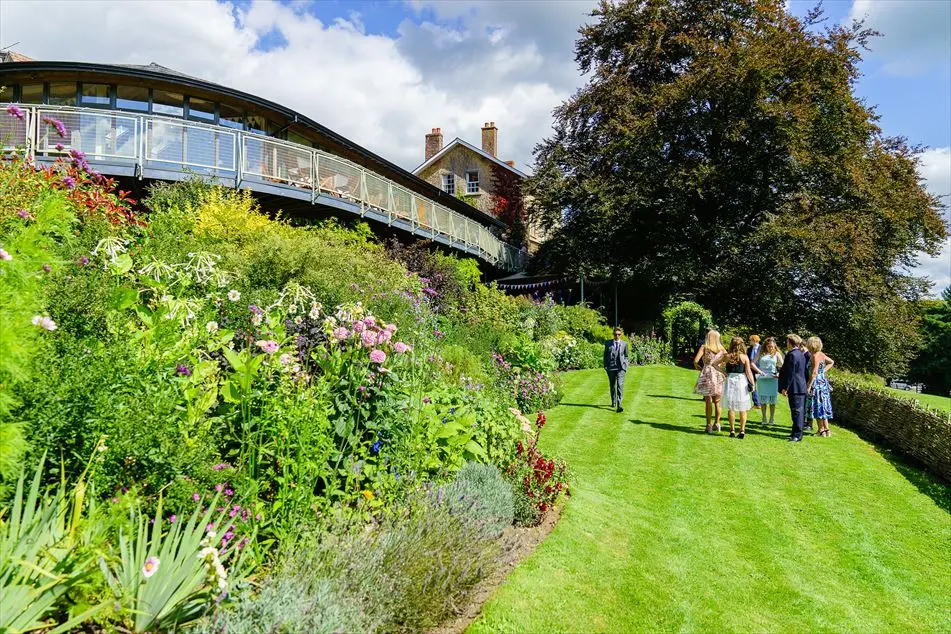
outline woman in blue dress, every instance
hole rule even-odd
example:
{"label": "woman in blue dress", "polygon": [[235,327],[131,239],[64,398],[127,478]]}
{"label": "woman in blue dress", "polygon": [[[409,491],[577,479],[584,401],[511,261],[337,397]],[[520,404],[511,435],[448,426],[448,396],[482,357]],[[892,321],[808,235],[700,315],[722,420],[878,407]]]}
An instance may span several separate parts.
{"label": "woman in blue dress", "polygon": [[[762,410],[762,425],[773,424],[778,394],[778,375],[783,362],[783,356],[774,338],[769,336],[754,364],[764,373],[756,377],[759,405]],[[767,405],[769,405],[770,412],[769,419],[767,419]]]}
{"label": "woman in blue dress", "polygon": [[833,418],[833,413],[831,399],[831,387],[825,373],[834,366],[834,360],[822,352],[823,345],[820,337],[810,337],[806,342],[811,354],[811,370],[807,393],[810,399],[807,415],[818,422],[819,427],[816,436],[830,437],[829,420]]}

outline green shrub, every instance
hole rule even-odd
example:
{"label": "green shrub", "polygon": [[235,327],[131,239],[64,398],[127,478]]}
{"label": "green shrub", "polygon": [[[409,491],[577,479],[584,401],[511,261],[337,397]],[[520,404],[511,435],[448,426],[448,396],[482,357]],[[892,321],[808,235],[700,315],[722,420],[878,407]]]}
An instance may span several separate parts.
{"label": "green shrub", "polygon": [[498,469],[492,466],[470,462],[456,474],[451,484],[445,488],[445,501],[452,513],[466,518],[491,535],[497,536],[507,527],[511,525],[513,520],[513,504],[511,487],[502,477]]}
{"label": "green shrub", "polygon": [[603,315],[583,304],[568,306],[556,305],[555,310],[558,314],[561,329],[573,337],[595,343],[601,343],[612,338],[613,334]]}
{"label": "green shrub", "polygon": [[665,341],[658,338],[642,336],[635,336],[630,339],[629,358],[631,362],[640,365],[661,365],[671,363],[670,345]]}
{"label": "green shrub", "polygon": [[711,312],[695,302],[685,301],[665,309],[662,316],[665,338],[670,347],[672,355],[677,355],[694,352],[698,336],[702,337],[706,328],[714,326]]}
{"label": "green shrub", "polygon": [[559,371],[585,369],[595,369],[603,366],[603,356],[604,344],[580,340],[564,332],[560,332],[550,340],[550,344],[557,368]]}

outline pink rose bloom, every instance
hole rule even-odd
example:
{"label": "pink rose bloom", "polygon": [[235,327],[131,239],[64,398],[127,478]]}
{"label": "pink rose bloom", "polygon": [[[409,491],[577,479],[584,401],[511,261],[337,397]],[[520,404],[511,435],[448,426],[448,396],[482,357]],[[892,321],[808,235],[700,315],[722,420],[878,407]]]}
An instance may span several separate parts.
{"label": "pink rose bloom", "polygon": [[279,359],[279,363],[282,365],[287,365],[292,361],[292,357],[289,353],[285,353],[280,355]]}
{"label": "pink rose bloom", "polygon": [[411,349],[410,346],[403,342],[396,342],[394,346],[394,351],[399,354],[402,354],[407,352]]}
{"label": "pink rose bloom", "polygon": [[348,337],[350,333],[345,327],[337,327],[332,332],[333,337],[338,341],[342,341]]}
{"label": "pink rose bloom", "polygon": [[382,344],[387,342],[391,340],[392,336],[392,332],[385,330],[381,330],[377,335],[377,339],[378,343]]}
{"label": "pink rose bloom", "polygon": [[370,360],[375,363],[381,364],[385,362],[386,358],[386,354],[380,349],[374,349],[370,354]]}
{"label": "pink rose bloom", "polygon": [[376,325],[376,321],[374,316],[370,315],[370,316],[365,317],[363,321],[367,326],[371,326],[371,327]]}
{"label": "pink rose bloom", "polygon": [[363,345],[369,348],[374,346],[377,342],[377,334],[370,331],[364,331],[361,336],[362,341]]}
{"label": "pink rose bloom", "polygon": [[271,340],[261,340],[254,343],[266,353],[271,354],[277,352],[279,348],[279,344],[275,341]]}
{"label": "pink rose bloom", "polygon": [[359,333],[364,332],[366,324],[363,321],[357,320],[352,325],[354,332]]}
{"label": "pink rose bloom", "polygon": [[386,324],[384,328],[387,331],[394,333],[396,332],[397,328],[396,324]]}

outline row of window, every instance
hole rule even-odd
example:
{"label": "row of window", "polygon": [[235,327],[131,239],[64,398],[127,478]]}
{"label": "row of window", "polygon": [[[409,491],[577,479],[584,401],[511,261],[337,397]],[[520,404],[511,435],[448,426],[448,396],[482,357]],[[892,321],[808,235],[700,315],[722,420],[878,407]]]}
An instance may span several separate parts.
{"label": "row of window", "polygon": [[[478,170],[470,170],[465,173],[465,194],[478,194],[480,190],[479,187],[479,174]],[[456,195],[455,173],[446,173],[442,175],[442,189],[449,194]]]}
{"label": "row of window", "polygon": [[[26,104],[41,104],[61,106],[77,106],[121,110],[181,118],[274,136],[282,130],[278,124],[259,115],[249,114],[237,107],[171,91],[135,86],[82,82],[47,82],[7,86],[4,94],[0,94],[0,101],[11,101]],[[287,140],[307,146],[313,146],[311,140],[289,131],[286,135]]]}

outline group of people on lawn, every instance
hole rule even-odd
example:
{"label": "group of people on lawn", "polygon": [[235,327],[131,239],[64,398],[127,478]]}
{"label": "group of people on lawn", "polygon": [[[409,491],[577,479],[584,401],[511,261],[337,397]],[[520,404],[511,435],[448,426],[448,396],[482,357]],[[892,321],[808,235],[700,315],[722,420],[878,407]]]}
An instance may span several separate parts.
{"label": "group of people on lawn", "polygon": [[[829,420],[833,418],[830,387],[826,374],[835,362],[822,351],[823,345],[820,337],[811,337],[804,341],[796,334],[786,335],[786,353],[782,353],[774,337],[768,337],[762,346],[758,335],[751,336],[749,348],[741,337],[733,337],[728,348],[722,346],[720,332],[710,328],[694,359],[694,367],[700,371],[694,391],[704,397],[706,413],[706,433],[719,433],[722,407],[726,406],[730,427],[730,438],[744,439],[748,411],[756,405],[761,408],[763,426],[774,425],[775,407],[780,394],[788,399],[792,417],[792,429],[788,441],[801,442],[805,430],[813,427],[805,422],[815,420],[819,423],[815,436],[830,437]],[[613,340],[605,343],[603,363],[609,379],[612,407],[622,413],[624,379],[628,366],[628,344],[622,338],[622,328],[615,328]],[[735,431],[737,414],[739,419],[739,432]]]}
{"label": "group of people on lawn", "polygon": [[[826,373],[834,364],[833,359],[824,353],[821,338],[814,336],[803,341],[796,333],[786,335],[786,354],[781,351],[775,339],[769,336],[762,346],[758,335],[752,335],[748,349],[742,337],[732,337],[728,349],[722,345],[719,331],[710,329],[694,358],[694,367],[700,371],[694,391],[704,397],[706,408],[706,433],[717,433],[720,429],[721,407],[727,407],[731,437],[744,438],[748,411],[754,406],[760,406],[763,426],[774,424],[775,408],[779,394],[788,398],[792,419],[792,429],[788,441],[801,442],[805,428],[811,429],[811,423],[807,426],[806,421],[817,421],[818,427],[815,436],[830,437],[829,421],[833,416],[830,385]],[[740,426],[738,434],[734,425],[738,413]]]}

